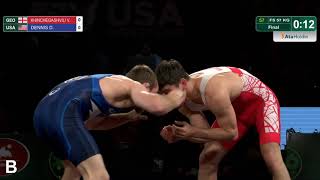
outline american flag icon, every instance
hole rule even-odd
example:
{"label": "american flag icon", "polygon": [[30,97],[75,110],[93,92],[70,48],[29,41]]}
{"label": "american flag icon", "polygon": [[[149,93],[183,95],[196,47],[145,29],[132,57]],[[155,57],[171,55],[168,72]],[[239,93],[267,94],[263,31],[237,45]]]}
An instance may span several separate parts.
{"label": "american flag icon", "polygon": [[26,25],[19,25],[18,28],[19,31],[27,31],[28,30],[28,26]]}
{"label": "american flag icon", "polygon": [[18,17],[18,23],[28,23],[28,18],[26,17]]}

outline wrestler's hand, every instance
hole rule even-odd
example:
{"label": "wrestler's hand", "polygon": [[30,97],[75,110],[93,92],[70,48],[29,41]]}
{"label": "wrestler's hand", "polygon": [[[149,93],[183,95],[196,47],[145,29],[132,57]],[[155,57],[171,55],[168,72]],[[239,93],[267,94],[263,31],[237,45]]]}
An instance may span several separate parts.
{"label": "wrestler's hand", "polygon": [[144,115],[142,115],[143,111],[137,110],[135,109],[129,112],[128,113],[128,117],[129,121],[133,122],[133,121],[148,120],[148,116]]}
{"label": "wrestler's hand", "polygon": [[163,127],[163,128],[160,133],[161,137],[169,143],[173,143],[176,142],[177,139],[175,135],[175,131],[173,126],[171,125],[170,125]]}
{"label": "wrestler's hand", "polygon": [[193,136],[194,132],[194,127],[192,126],[188,123],[184,121],[175,121],[175,124],[173,126],[175,130],[175,134],[178,138],[185,139],[189,138],[189,137]]}

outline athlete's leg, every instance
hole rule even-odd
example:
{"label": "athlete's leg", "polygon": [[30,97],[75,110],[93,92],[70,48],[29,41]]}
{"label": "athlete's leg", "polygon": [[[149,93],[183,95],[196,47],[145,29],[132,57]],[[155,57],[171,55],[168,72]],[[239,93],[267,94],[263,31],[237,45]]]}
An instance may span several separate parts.
{"label": "athlete's leg", "polygon": [[265,162],[269,170],[272,174],[273,178],[273,180],[290,180],[290,177],[287,169],[284,162],[281,154],[281,150],[279,145],[280,144],[271,142],[272,143],[262,144],[260,146],[261,152]]}
{"label": "athlete's leg", "polygon": [[214,141],[205,144],[204,148],[201,153],[199,159],[199,163],[198,180],[215,180],[217,179],[218,167],[220,162],[223,158],[227,152],[227,150],[218,142]]}
{"label": "athlete's leg", "polygon": [[[238,138],[234,140],[230,141],[217,142],[215,141],[207,143],[204,148],[200,155],[199,161],[199,165],[198,180],[217,180],[217,178],[218,168],[219,164],[228,151],[234,147],[238,142],[246,133],[248,129],[242,122],[238,121],[237,123],[238,131]],[[219,128],[219,125],[216,121],[212,126],[212,128]]]}
{"label": "athlete's leg", "polygon": [[81,175],[78,169],[68,160],[64,160],[64,173],[62,177],[62,180],[80,180]]}
{"label": "athlete's leg", "polygon": [[104,164],[103,159],[99,152],[99,149],[93,137],[84,125],[82,113],[80,108],[80,102],[76,100],[73,100],[68,107],[64,115],[63,132],[65,144],[66,148],[64,148],[67,159],[69,160],[76,166],[84,180],[109,180],[109,175],[106,169]]}
{"label": "athlete's leg", "polygon": [[99,154],[97,154],[81,162],[77,167],[77,168],[84,179],[85,180],[109,180],[110,178],[110,177],[106,169],[101,155]]}
{"label": "athlete's leg", "polygon": [[285,165],[281,154],[280,143],[280,132],[281,128],[280,117],[280,106],[276,96],[269,88],[268,90],[269,96],[268,100],[264,102],[264,107],[263,112],[258,113],[258,118],[256,124],[257,129],[259,133],[260,143],[260,147],[261,153],[268,168],[273,177],[274,180],[289,180],[290,178],[288,171]]}

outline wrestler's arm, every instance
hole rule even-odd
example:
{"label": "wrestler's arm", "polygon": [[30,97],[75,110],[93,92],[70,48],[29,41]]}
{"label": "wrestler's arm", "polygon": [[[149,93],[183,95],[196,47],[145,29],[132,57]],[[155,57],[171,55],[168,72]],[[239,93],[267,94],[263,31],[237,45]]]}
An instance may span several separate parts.
{"label": "wrestler's arm", "polygon": [[197,138],[210,139],[211,141],[216,140],[220,141],[223,140],[232,140],[238,137],[238,132],[236,119],[236,115],[231,102],[230,98],[230,94],[227,88],[224,83],[219,83],[214,85],[216,86],[211,86],[207,87],[207,92],[215,92],[213,93],[206,93],[206,102],[208,107],[213,114],[215,114],[218,123],[220,127],[218,128],[193,128],[192,137]]}
{"label": "wrestler's arm", "polygon": [[157,115],[162,115],[166,114],[176,108],[184,101],[185,97],[185,93],[182,91],[178,90],[172,91],[166,95],[162,95],[154,93],[148,92],[146,88],[142,85],[138,83],[135,83],[131,86],[130,91],[130,95],[132,100],[135,105],[136,106],[143,109],[148,112]]}
{"label": "wrestler's arm", "polygon": [[85,126],[90,130],[109,130],[121,126],[130,122],[140,120],[144,120],[148,119],[148,117],[139,113],[138,113],[134,110],[131,111],[127,113],[122,113],[112,114],[107,116],[102,114],[95,117],[93,117],[89,119],[85,122]]}
{"label": "wrestler's arm", "polygon": [[[201,111],[191,111],[188,107],[184,106],[180,108],[179,107],[179,112],[186,116],[189,120],[191,125],[194,127],[200,128],[202,129],[206,129],[210,128],[208,121],[205,116]],[[189,137],[185,140],[191,141],[189,142],[200,143],[205,143],[213,140],[210,139],[193,137]]]}
{"label": "wrestler's arm", "polygon": [[[180,109],[179,107],[179,112],[181,113],[189,119],[191,125],[198,128],[210,128],[210,126],[206,118],[202,112],[200,111],[191,111],[188,107],[184,106],[183,105]],[[181,138],[177,137],[174,132],[174,126],[167,126],[162,130],[161,135],[162,137],[170,143],[173,143],[183,139],[191,142],[198,143],[205,143],[213,140],[210,139],[193,137],[183,138]],[[164,132],[170,130],[165,128],[173,128],[169,131],[173,131],[171,132]]]}
{"label": "wrestler's arm", "polygon": [[185,116],[189,119],[191,125],[195,127],[202,128],[210,128],[210,126],[206,118],[202,112],[200,111],[192,111],[187,107],[185,105],[180,108],[179,107],[179,112]]}

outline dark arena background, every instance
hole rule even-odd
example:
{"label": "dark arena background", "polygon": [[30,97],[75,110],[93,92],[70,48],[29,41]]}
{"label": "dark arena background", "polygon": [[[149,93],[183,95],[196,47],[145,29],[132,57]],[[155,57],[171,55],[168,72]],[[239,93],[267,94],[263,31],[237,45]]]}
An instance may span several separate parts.
{"label": "dark arena background", "polygon": [[[148,64],[153,70],[161,60],[178,59],[189,73],[214,66],[233,66],[245,69],[266,83],[277,95],[281,104],[282,135],[282,155],[292,179],[301,180],[320,180],[320,174],[320,109],[319,40],[315,42],[273,42],[272,32],[257,32],[255,28],[256,16],[311,16],[320,17],[320,2],[307,0],[205,1],[158,0],[87,0],[83,1],[12,1],[2,2],[1,9],[2,16],[83,16],[83,32],[63,33],[38,33],[34,32],[16,33],[1,33],[1,53],[0,78],[1,82],[0,95],[0,179],[9,180],[52,180],[59,179],[64,171],[61,161],[54,156],[49,148],[35,136],[33,125],[33,113],[38,102],[56,85],[75,76],[104,73],[123,74],[136,64]],[[158,135],[163,126],[171,124],[176,120],[186,120],[179,112],[175,111],[160,117],[149,115],[149,121],[130,123],[109,131],[91,131],[97,142],[112,180],[136,179],[157,180],[197,180],[198,159],[203,146],[184,141],[172,144],[167,143]],[[220,180],[238,179],[272,180],[260,153],[257,134],[253,128],[240,143],[222,160],[218,175]],[[5,173],[5,160],[11,158],[26,162],[18,173],[10,175]],[[211,124],[214,120],[210,113],[206,113]],[[18,146],[22,149],[13,148]]]}

